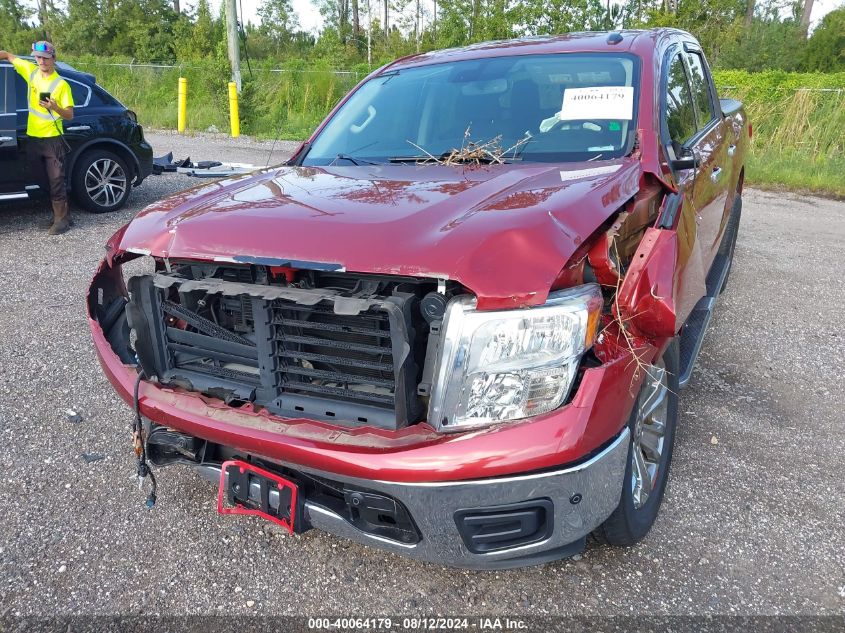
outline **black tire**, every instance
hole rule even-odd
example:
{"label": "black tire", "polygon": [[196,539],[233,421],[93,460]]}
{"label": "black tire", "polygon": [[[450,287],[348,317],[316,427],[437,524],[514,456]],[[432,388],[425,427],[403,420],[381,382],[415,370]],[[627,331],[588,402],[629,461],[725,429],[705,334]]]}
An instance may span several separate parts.
{"label": "black tire", "polygon": [[634,466],[634,443],[635,429],[641,404],[649,379],[647,375],[629,420],[629,428],[631,435],[621,498],[618,506],[606,521],[593,533],[599,541],[616,546],[630,546],[644,538],[656,520],[667,484],[678,417],[678,402],[679,346],[676,338],[666,350],[662,357],[666,372],[667,400],[665,431],[663,438],[663,447],[657,466],[657,474],[653,486],[644,503],[637,507],[634,496],[633,472]]}
{"label": "black tire", "polygon": [[94,149],[86,152],[78,158],[74,166],[72,177],[72,185],[73,197],[80,206],[93,213],[104,213],[118,210],[125,204],[130,192],[133,174],[122,157],[110,151],[102,149]]}

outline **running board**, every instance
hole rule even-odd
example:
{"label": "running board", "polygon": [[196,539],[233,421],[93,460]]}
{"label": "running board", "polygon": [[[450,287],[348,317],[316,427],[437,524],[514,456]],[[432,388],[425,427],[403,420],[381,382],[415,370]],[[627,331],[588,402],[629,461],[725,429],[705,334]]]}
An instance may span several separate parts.
{"label": "running board", "polygon": [[682,329],[679,342],[680,365],[681,371],[678,384],[683,388],[689,382],[696,361],[701,349],[706,331],[712,316],[716,301],[725,283],[730,267],[741,214],[741,198],[737,196],[719,248],[706,279],[706,295],[700,299],[690,314]]}

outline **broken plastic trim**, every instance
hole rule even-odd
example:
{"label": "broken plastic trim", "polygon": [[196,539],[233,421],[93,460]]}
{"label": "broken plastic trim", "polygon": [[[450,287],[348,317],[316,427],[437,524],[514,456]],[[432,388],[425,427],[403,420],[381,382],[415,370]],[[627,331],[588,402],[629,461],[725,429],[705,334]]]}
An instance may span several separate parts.
{"label": "broken plastic trim", "polygon": [[[217,502],[217,509],[220,514],[235,514],[259,516],[278,524],[292,535],[296,524],[298,496],[298,490],[296,484],[276,474],[240,460],[230,460],[222,463],[221,468]],[[260,488],[259,502],[255,503],[250,498],[251,479],[249,473],[255,474]],[[275,487],[278,503],[274,514],[270,513],[273,509],[270,501],[271,483]],[[239,473],[243,482],[233,482],[229,485],[230,473]],[[235,507],[225,507],[223,502],[224,490]],[[284,492],[289,494],[289,505],[284,503]],[[287,516],[283,516],[285,509],[282,505],[287,505]]]}

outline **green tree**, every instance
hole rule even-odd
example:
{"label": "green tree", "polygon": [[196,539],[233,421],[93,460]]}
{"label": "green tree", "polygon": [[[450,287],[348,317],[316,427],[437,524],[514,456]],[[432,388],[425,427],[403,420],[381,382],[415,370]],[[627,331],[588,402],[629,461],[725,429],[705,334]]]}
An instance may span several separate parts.
{"label": "green tree", "polygon": [[218,38],[222,37],[222,26],[212,16],[208,0],[200,0],[194,15],[189,15],[184,13],[178,16],[173,28],[175,54],[179,61],[188,61],[205,59],[214,55]]}
{"label": "green tree", "polygon": [[606,28],[607,16],[607,10],[600,0],[531,0],[522,4],[523,8],[520,17],[525,25],[524,32],[533,35],[549,35],[577,31],[597,30]]}
{"label": "green tree", "polygon": [[282,52],[290,45],[295,31],[299,25],[298,18],[293,9],[291,0],[265,0],[259,7],[258,11],[261,21],[258,31],[272,43],[276,56],[281,56]]}
{"label": "green tree", "polygon": [[31,42],[36,38],[36,30],[27,23],[33,12],[29,9],[25,8],[16,0],[0,0],[0,47],[14,53],[23,54],[27,53],[30,49]]}
{"label": "green tree", "polygon": [[522,29],[518,26],[530,13],[529,5],[535,4],[534,0],[519,2],[512,0],[440,0],[438,9],[437,32],[437,46],[456,46],[493,39],[505,39],[519,35]]}
{"label": "green tree", "polygon": [[173,27],[177,20],[177,15],[167,0],[119,0],[114,14],[117,21],[114,25],[113,53],[129,53],[139,62],[174,60]]}
{"label": "green tree", "polygon": [[344,46],[348,41],[352,34],[352,28],[350,22],[350,0],[312,0],[313,4],[317,7],[324,20],[325,27],[320,39],[325,35],[332,39],[337,38]]}
{"label": "green tree", "polygon": [[810,71],[833,72],[845,71],[845,6],[828,13],[823,19],[821,23],[815,30],[807,43],[803,65],[805,69]]}
{"label": "green tree", "polygon": [[762,12],[753,18],[749,26],[727,38],[719,53],[718,61],[719,67],[743,69],[753,72],[772,69],[779,69],[792,71],[797,69],[803,56],[806,43],[799,22],[793,17],[781,19],[776,8],[769,4],[763,8]]}
{"label": "green tree", "polygon": [[63,54],[82,54],[93,51],[103,54],[109,54],[111,50],[104,50],[103,44],[109,35],[106,22],[100,14],[101,8],[99,0],[68,0],[67,12],[54,29],[56,43]]}

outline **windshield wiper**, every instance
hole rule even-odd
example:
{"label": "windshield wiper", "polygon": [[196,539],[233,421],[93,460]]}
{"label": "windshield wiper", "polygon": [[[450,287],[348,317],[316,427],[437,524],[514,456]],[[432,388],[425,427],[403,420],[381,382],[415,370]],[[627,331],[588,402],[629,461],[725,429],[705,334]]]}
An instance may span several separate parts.
{"label": "windshield wiper", "polygon": [[401,163],[429,161],[434,160],[431,156],[422,155],[422,156],[403,156],[392,157],[388,159],[390,163]]}
{"label": "windshield wiper", "polygon": [[329,165],[335,165],[337,160],[344,160],[348,161],[352,163],[356,166],[367,165],[377,165],[380,163],[365,160],[359,158],[357,159],[347,154],[342,153],[338,153]]}

